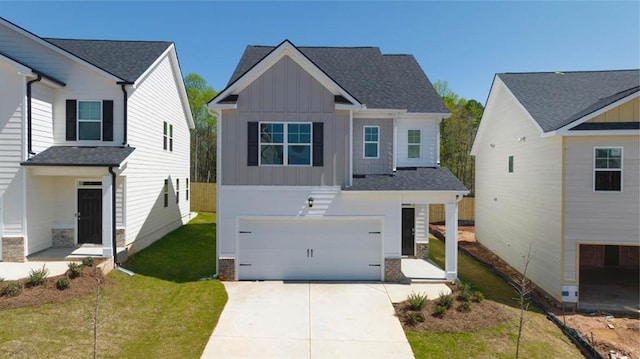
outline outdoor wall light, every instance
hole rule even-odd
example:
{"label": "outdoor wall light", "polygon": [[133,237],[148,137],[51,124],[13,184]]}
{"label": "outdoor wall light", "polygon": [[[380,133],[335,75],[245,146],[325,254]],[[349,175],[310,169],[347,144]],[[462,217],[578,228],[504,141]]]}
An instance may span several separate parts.
{"label": "outdoor wall light", "polygon": [[309,208],[313,207],[313,203],[314,201],[313,197],[308,197],[307,201],[308,205]]}

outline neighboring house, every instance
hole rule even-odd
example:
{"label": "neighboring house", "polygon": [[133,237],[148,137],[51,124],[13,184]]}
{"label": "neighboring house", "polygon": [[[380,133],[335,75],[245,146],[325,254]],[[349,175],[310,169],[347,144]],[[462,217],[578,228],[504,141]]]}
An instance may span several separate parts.
{"label": "neighboring house", "polygon": [[502,73],[495,76],[485,110],[472,150],[476,160],[476,236],[479,241],[517,269],[522,270],[529,247],[534,255],[527,272],[531,280],[559,302],[586,308],[593,306],[614,305],[625,303],[638,307],[638,284],[640,232],[640,70],[635,70],[532,73]]}
{"label": "neighboring house", "polygon": [[193,124],[174,44],[170,42],[82,40],[42,38],[0,17],[0,82],[3,86],[0,101],[0,233],[3,261],[24,261],[26,256],[53,247],[72,247],[84,244],[102,246],[104,255],[111,257],[113,245],[133,251],[144,247],[182,224],[189,215],[189,188],[190,130]]}
{"label": "neighboring house", "polygon": [[296,47],[287,40],[275,47],[248,46],[227,86],[208,105],[218,113],[218,233],[219,272],[221,279],[362,280],[401,280],[401,256],[426,256],[428,241],[428,204],[445,203],[447,212],[447,236],[446,278],[453,280],[457,275],[457,203],[468,190],[446,169],[439,167],[439,123],[450,114],[412,55],[384,55],[376,47]]}

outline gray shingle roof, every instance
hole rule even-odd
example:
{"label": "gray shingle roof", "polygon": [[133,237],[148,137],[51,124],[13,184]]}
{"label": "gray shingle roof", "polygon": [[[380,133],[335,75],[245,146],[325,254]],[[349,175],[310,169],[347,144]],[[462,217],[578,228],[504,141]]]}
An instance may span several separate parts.
{"label": "gray shingle roof", "polygon": [[[383,55],[378,47],[297,47],[304,55],[351,95],[369,108],[384,109],[405,109],[412,112],[450,113],[445,106],[426,75],[412,55]],[[263,58],[276,48],[268,46],[248,46],[245,51],[229,81],[229,86],[242,76]]]}
{"label": "gray shingle roof", "polygon": [[46,41],[80,58],[105,71],[127,82],[133,82],[139,78],[172,43],[161,41],[124,41],[102,40],[89,40],[42,38]]}
{"label": "gray shingle roof", "polygon": [[350,191],[469,191],[447,168],[439,167],[423,167],[421,168],[399,169],[392,175],[367,175],[363,178],[353,178],[353,185],[345,190]]}
{"label": "gray shingle roof", "polygon": [[111,146],[91,147],[69,146],[54,146],[46,149],[28,160],[20,163],[25,166],[86,166],[99,167],[118,166],[136,149],[132,147],[119,147]]}
{"label": "gray shingle roof", "polygon": [[567,125],[620,99],[640,90],[640,69],[632,70],[565,72],[524,73],[501,73],[497,75],[506,85],[518,100],[526,109],[545,132],[556,130]]}

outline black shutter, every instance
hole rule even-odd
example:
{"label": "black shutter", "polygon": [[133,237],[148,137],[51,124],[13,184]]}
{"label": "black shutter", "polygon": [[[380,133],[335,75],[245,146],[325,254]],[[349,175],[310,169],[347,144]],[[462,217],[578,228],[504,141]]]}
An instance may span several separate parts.
{"label": "black shutter", "polygon": [[66,102],[66,141],[76,141],[76,127],[77,121],[76,117],[77,105],[76,106],[77,101],[68,99]]}
{"label": "black shutter", "polygon": [[313,166],[323,166],[323,123],[321,122],[313,122]]}
{"label": "black shutter", "polygon": [[103,141],[113,141],[113,100],[104,100],[103,103],[102,111],[103,119],[102,117],[103,135]]}
{"label": "black shutter", "polygon": [[248,143],[247,150],[247,166],[258,166],[258,122],[248,122],[248,130],[247,145]]}

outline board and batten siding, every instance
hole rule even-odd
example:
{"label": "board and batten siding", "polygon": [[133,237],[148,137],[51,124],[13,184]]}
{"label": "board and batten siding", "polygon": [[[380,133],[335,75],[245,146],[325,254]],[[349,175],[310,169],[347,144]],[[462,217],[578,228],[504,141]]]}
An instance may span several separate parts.
{"label": "board and batten siding", "polygon": [[[123,174],[126,178],[126,201],[124,206],[126,215],[126,245],[133,244],[132,251],[140,250],[182,224],[184,218],[188,217],[190,210],[189,201],[185,199],[186,180],[189,176],[190,146],[190,132],[180,98],[176,81],[172,69],[171,59],[167,55],[139,86],[129,95],[128,110],[128,144],[136,149],[129,158],[127,167]],[[173,151],[163,149],[163,122],[173,125]],[[164,207],[164,179],[169,179],[169,193],[168,206]],[[180,179],[180,201],[176,204],[176,179]]]}
{"label": "board and batten siding", "polygon": [[[565,237],[564,276],[566,281],[577,281],[578,259],[576,251],[579,244],[595,244],[640,245],[640,227],[639,223],[640,213],[640,136],[635,135],[627,136],[569,136],[565,138]],[[622,192],[594,192],[594,147],[623,147]]]}
{"label": "board and batten siding", "polygon": [[[477,148],[476,159],[476,239],[521,272],[525,264],[523,258],[531,247],[533,258],[528,268],[528,275],[535,283],[557,299],[561,299],[561,227],[562,169],[562,139],[558,137],[542,138],[538,129],[506,89],[497,77],[482,121],[487,121]],[[514,173],[508,173],[508,156],[514,156]],[[524,142],[517,140],[525,136]]]}
{"label": "board and batten siding", "polygon": [[640,119],[640,98],[635,98],[620,105],[614,108],[585,122],[589,123],[614,122],[638,122],[638,119]]}
{"label": "board and batten siding", "polygon": [[0,98],[0,193],[3,193],[3,201],[4,205],[3,212],[3,236],[24,235],[23,217],[25,205],[23,196],[24,180],[24,170],[19,164],[23,159],[24,152],[23,139],[25,133],[23,129],[24,107],[24,95],[25,81],[23,77],[17,74],[17,70],[13,67],[0,61],[0,82],[3,88]]}
{"label": "board and batten siding", "polygon": [[[222,135],[221,146],[222,185],[302,185],[341,186],[347,183],[349,172],[348,161],[349,111],[335,111],[334,96],[308,73],[289,57],[285,56],[239,93],[237,110],[223,110],[219,123]],[[324,126],[324,162],[323,166],[247,166],[247,123],[256,121],[287,122],[322,122]]]}
{"label": "board and batten siding", "polygon": [[[397,158],[396,163],[397,167],[436,167],[439,160],[438,155],[438,148],[439,124],[440,120],[434,119],[403,119],[401,118],[397,120],[397,147],[396,152]],[[408,157],[408,130],[420,130],[420,158],[414,159]]]}
{"label": "board and batten siding", "polygon": [[[353,118],[353,174],[391,174],[393,170],[393,118],[371,119],[363,119]],[[375,126],[379,127],[378,158],[364,158],[364,126],[365,127]]]}

